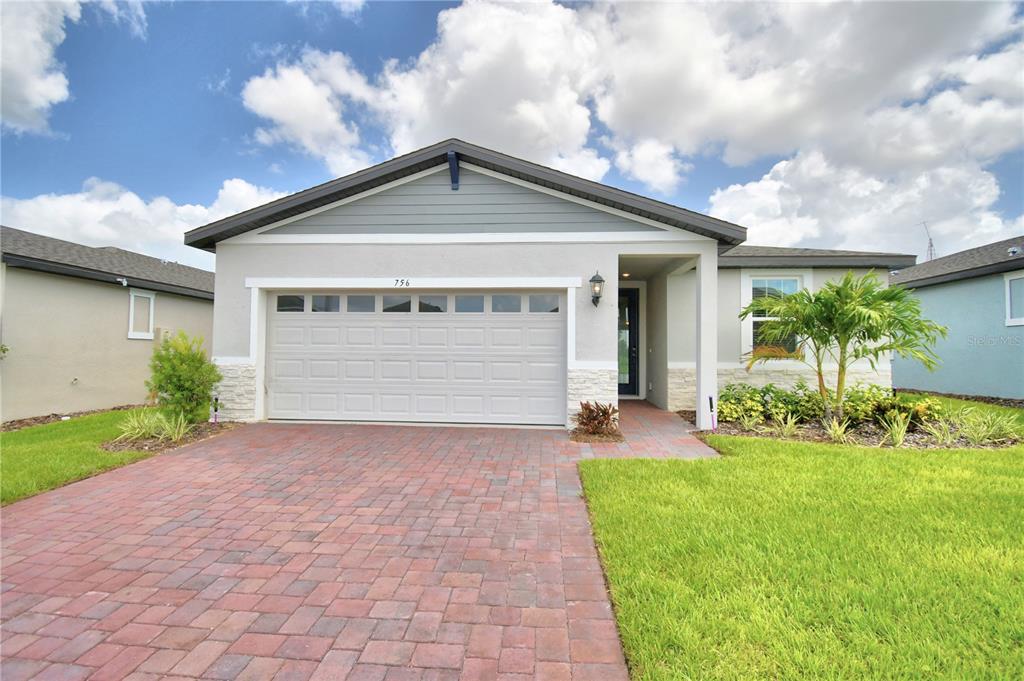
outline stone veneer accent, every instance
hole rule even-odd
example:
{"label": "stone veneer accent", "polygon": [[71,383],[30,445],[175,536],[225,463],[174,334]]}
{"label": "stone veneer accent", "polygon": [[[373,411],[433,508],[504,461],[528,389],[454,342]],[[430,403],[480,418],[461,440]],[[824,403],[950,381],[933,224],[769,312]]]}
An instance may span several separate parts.
{"label": "stone veneer accent", "polygon": [[[816,376],[813,370],[807,366],[774,368],[770,364],[757,366],[749,372],[743,367],[719,367],[718,374],[719,388],[731,383],[740,383],[761,386],[770,383],[780,387],[790,387],[796,384],[801,378],[811,386],[816,385]],[[671,368],[668,372],[669,407],[672,411],[696,408],[696,368]],[[852,386],[858,383],[870,383],[891,387],[891,368],[889,362],[881,362],[876,371],[867,366],[852,367],[847,373],[847,386]],[[836,375],[834,371],[826,373],[827,379],[834,385]]]}
{"label": "stone veneer accent", "polygon": [[567,391],[568,413],[570,417],[579,411],[579,403],[585,401],[618,404],[618,375],[616,369],[583,369],[576,368],[568,370],[567,381]]}
{"label": "stone veneer accent", "polygon": [[220,399],[219,415],[222,419],[230,421],[253,421],[257,418],[255,414],[256,386],[257,377],[255,364],[222,363],[216,363],[222,375],[222,380],[215,389],[215,393]]}

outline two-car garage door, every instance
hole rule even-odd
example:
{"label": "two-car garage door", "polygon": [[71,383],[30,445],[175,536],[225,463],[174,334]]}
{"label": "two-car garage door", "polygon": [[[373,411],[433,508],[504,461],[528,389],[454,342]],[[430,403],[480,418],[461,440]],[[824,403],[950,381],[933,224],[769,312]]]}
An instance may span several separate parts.
{"label": "two-car garage door", "polygon": [[563,424],[565,420],[566,324],[564,291],[441,291],[407,292],[325,291],[273,293],[269,297],[266,381],[268,418],[534,424]]}

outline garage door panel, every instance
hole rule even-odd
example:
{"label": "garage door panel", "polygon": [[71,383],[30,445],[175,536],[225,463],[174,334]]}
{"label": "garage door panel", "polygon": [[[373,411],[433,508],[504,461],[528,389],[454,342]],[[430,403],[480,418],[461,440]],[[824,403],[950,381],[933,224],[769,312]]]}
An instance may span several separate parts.
{"label": "garage door panel", "polygon": [[[475,298],[468,312],[457,307],[454,293],[431,292],[424,308],[418,304],[417,292],[411,292],[411,311],[381,312],[381,293],[358,292],[359,297],[376,296],[375,312],[348,312],[344,299],[340,310],[324,312],[277,312],[272,302],[269,310],[267,376],[269,418],[404,421],[563,424],[565,408],[565,313],[528,312],[530,295],[501,292],[501,296],[521,296],[523,312],[492,312],[487,292],[460,294]],[[545,294],[563,300],[564,294]],[[477,298],[485,300],[482,313]],[[444,295],[447,305],[437,302]]]}
{"label": "garage door panel", "polygon": [[409,380],[412,376],[412,362],[409,360],[384,360],[380,362],[380,375],[382,380],[396,379],[403,380]]}

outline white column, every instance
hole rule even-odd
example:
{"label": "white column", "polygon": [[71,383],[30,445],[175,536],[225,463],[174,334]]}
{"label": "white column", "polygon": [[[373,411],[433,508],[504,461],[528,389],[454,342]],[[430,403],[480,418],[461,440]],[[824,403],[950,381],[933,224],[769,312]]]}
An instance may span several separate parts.
{"label": "white column", "polygon": [[712,425],[709,397],[713,398],[717,409],[717,349],[718,345],[717,300],[718,271],[717,264],[717,251],[713,248],[707,250],[698,257],[696,270],[697,324],[697,393],[696,426],[701,429],[710,429]]}

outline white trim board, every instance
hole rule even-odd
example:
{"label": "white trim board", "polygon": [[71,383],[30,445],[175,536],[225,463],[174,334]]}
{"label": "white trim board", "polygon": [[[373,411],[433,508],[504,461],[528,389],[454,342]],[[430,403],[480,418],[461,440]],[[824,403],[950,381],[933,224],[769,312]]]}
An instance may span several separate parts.
{"label": "white trim board", "polygon": [[387,234],[262,234],[246,233],[221,241],[226,244],[400,244],[421,245],[444,244],[507,243],[613,243],[696,242],[695,235],[681,230],[673,232],[529,232],[417,234],[409,233]]}
{"label": "white trim board", "polygon": [[582,279],[577,277],[404,277],[347,278],[343,277],[245,277],[245,287],[252,289],[376,289],[380,290],[445,289],[503,289],[507,288],[530,289],[561,289],[578,288],[582,286]]}

